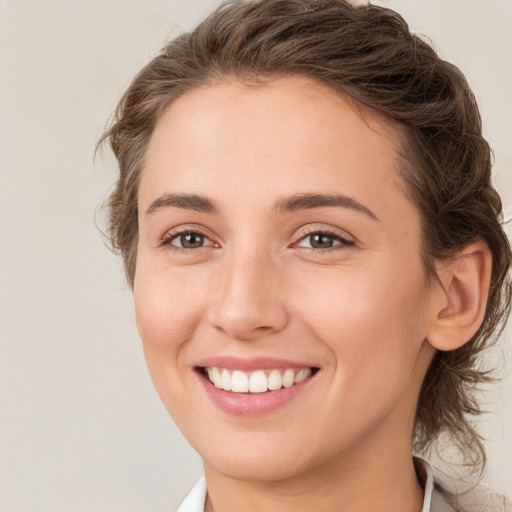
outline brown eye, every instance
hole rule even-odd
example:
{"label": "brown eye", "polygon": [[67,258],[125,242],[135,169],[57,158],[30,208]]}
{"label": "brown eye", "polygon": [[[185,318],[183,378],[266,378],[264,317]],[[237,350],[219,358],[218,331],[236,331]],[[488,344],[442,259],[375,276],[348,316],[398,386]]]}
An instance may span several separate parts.
{"label": "brown eye", "polygon": [[318,248],[320,249],[333,247],[334,243],[334,239],[332,236],[322,233],[317,233],[309,236],[311,248]]}
{"label": "brown eye", "polygon": [[180,252],[184,252],[198,250],[204,248],[214,248],[219,246],[207,236],[200,231],[183,230],[168,233],[162,238],[160,245],[170,251]]}
{"label": "brown eye", "polygon": [[174,238],[173,242],[177,241],[178,243],[172,244],[187,249],[192,249],[202,247],[204,244],[205,238],[202,234],[191,232],[187,232],[189,233],[184,233]]}
{"label": "brown eye", "polygon": [[354,241],[336,233],[332,233],[328,231],[318,231],[314,232],[311,232],[303,237],[296,245],[298,247],[321,250],[325,250],[333,248],[345,248],[354,245]]}

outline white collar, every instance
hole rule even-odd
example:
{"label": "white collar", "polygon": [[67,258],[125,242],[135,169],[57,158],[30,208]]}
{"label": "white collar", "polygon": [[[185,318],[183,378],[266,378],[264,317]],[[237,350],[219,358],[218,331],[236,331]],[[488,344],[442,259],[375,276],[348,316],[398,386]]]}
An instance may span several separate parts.
{"label": "white collar", "polygon": [[[206,481],[203,476],[196,484],[187,496],[180,506],[177,512],[204,512],[204,506],[207,492]],[[416,456],[416,460],[420,463],[424,470],[425,478],[425,489],[423,505],[421,512],[443,512],[442,508],[439,509],[435,508],[431,510],[431,503],[437,500],[437,491],[434,490],[434,482],[433,473],[431,468],[427,461]],[[436,495],[433,501],[432,498],[434,493]]]}
{"label": "white collar", "polygon": [[425,472],[425,482],[424,497],[423,506],[421,512],[431,512],[431,506],[432,496],[434,489],[434,482],[433,473],[432,469],[430,465],[426,460],[416,457],[416,460],[421,463]]}
{"label": "white collar", "polygon": [[204,512],[204,506],[206,498],[207,487],[206,486],[206,481],[203,476],[194,486],[180,506],[177,512]]}

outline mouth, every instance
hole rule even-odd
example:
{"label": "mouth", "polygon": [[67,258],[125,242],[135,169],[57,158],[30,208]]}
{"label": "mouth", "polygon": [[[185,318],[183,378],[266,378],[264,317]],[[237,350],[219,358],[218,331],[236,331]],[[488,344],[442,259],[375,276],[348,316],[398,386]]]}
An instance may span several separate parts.
{"label": "mouth", "polygon": [[285,388],[290,388],[312,377],[319,369],[314,367],[290,368],[257,369],[252,371],[244,371],[212,366],[213,367],[198,367],[197,370],[203,378],[210,382],[216,388],[236,394],[259,394],[272,392]]}

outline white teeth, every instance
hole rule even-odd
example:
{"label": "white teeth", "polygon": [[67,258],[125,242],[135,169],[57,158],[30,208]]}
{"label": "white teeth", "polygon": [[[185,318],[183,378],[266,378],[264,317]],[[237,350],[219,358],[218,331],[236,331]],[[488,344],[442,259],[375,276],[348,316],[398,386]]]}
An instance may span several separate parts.
{"label": "white teeth", "polygon": [[210,380],[214,385],[214,386],[218,388],[222,388],[222,376],[218,369],[216,368],[209,368],[208,371],[208,376]]}
{"label": "white teeth", "polygon": [[294,384],[295,374],[294,370],[292,369],[287,369],[284,374],[283,377],[283,386],[286,388],[290,387]]}
{"label": "white teeth", "polygon": [[311,368],[307,368],[300,370],[295,376],[294,383],[296,384],[301,382],[307,378],[311,375]]}
{"label": "white teeth", "polygon": [[231,390],[231,376],[228,370],[224,369],[222,372],[221,383],[222,385],[222,389],[229,391]]}
{"label": "white teeth", "polygon": [[249,380],[245,373],[237,370],[233,372],[231,379],[231,391],[235,392],[239,392],[241,393],[249,391]]}
{"label": "white teeth", "polygon": [[206,368],[207,377],[215,387],[235,393],[261,393],[278,390],[283,387],[288,388],[303,381],[312,375],[312,368],[295,369],[289,368],[282,373],[283,370],[276,369],[268,370],[258,370],[251,372],[246,372],[238,370],[232,370],[222,369],[215,367]]}
{"label": "white teeth", "polygon": [[256,371],[251,373],[249,384],[249,389],[251,393],[262,393],[268,391],[268,383],[266,375],[263,371]]}
{"label": "white teeth", "polygon": [[275,369],[270,372],[268,379],[268,389],[271,390],[277,390],[281,388],[282,386],[282,380],[281,373],[276,369]]}

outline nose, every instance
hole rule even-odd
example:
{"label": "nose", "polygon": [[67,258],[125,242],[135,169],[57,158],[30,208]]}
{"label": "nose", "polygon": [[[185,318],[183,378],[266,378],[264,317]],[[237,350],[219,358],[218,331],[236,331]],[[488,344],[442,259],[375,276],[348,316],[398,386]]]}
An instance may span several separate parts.
{"label": "nose", "polygon": [[252,254],[247,257],[234,257],[227,261],[223,262],[222,270],[218,276],[220,285],[217,291],[214,295],[215,299],[207,314],[208,320],[213,327],[233,339],[243,341],[251,341],[278,332],[284,328],[288,321],[288,315],[284,304],[282,281],[279,270],[268,256]]}

